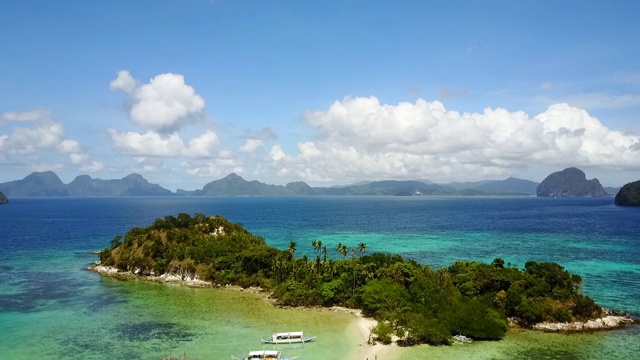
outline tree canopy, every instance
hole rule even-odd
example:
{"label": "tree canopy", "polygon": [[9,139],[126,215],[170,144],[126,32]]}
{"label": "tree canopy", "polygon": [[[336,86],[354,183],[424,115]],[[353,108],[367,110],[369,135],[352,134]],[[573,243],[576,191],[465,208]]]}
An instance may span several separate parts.
{"label": "tree canopy", "polygon": [[446,268],[434,269],[396,254],[376,253],[366,254],[366,243],[354,244],[352,248],[342,243],[335,245],[335,254],[328,255],[328,247],[315,239],[309,244],[318,255],[314,258],[293,256],[300,245],[292,240],[284,251],[267,245],[263,238],[251,234],[241,226],[219,216],[191,215],[180,213],[177,217],[167,216],[144,228],[132,228],[123,236],[116,236],[100,254],[101,264],[142,275],[160,275],[169,273],[185,277],[196,277],[218,284],[235,284],[243,287],[258,286],[272,293],[279,303],[293,306],[338,305],[361,309],[365,315],[376,318],[380,325],[373,330],[380,341],[389,342],[392,334],[398,336],[401,344],[450,344],[454,334],[462,334],[474,339],[494,340],[502,338],[507,330],[507,319],[511,318],[525,325],[532,325],[542,321],[561,322],[599,317],[603,310],[590,299],[579,292],[583,280],[555,263],[528,261],[522,270],[497,258],[490,264],[471,261],[458,261]]}

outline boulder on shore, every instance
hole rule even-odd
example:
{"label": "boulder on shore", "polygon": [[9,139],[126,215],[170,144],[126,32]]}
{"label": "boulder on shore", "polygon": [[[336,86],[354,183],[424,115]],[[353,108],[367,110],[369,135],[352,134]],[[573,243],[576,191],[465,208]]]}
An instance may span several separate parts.
{"label": "boulder on shore", "polygon": [[582,170],[572,167],[551,174],[544,179],[537,188],[537,197],[604,197],[609,196],[603,188],[598,179],[587,180],[585,174]]}
{"label": "boulder on shore", "polygon": [[625,185],[621,188],[615,197],[615,204],[623,206],[640,206],[640,180],[638,181],[632,182]]}
{"label": "boulder on shore", "polygon": [[628,324],[633,324],[635,320],[627,316],[611,315],[607,315],[601,318],[585,321],[584,322],[578,321],[567,323],[549,323],[545,322],[539,323],[533,326],[533,329],[554,332],[568,332],[589,331],[613,329],[623,327]]}

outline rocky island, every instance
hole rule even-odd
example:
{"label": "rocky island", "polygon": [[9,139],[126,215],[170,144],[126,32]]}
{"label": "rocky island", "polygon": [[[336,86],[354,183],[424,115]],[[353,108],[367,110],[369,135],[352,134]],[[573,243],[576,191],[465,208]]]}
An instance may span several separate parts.
{"label": "rocky island", "polygon": [[5,204],[9,202],[8,198],[1,192],[0,193],[0,204]]}
{"label": "rocky island", "polygon": [[640,206],[640,180],[633,182],[627,184],[622,187],[615,197],[615,204],[623,206]]}
{"label": "rocky island", "polygon": [[241,226],[219,216],[191,215],[181,213],[177,217],[169,216],[156,220],[150,227],[130,229],[124,236],[116,236],[109,247],[99,252],[100,260],[89,269],[116,278],[139,278],[157,281],[178,281],[197,286],[219,286],[232,285],[244,288],[258,288],[268,293],[278,306],[339,306],[362,310],[362,315],[377,319],[377,324],[372,330],[373,340],[388,344],[395,337],[400,345],[428,344],[451,345],[455,334],[463,334],[474,340],[497,340],[503,338],[511,322],[529,328],[546,323],[582,323],[595,322],[603,328],[618,327],[632,321],[627,317],[613,319],[589,297],[581,294],[582,279],[555,263],[527,262],[521,269],[496,258],[491,264],[459,260],[447,268],[434,269],[398,255],[380,253],[366,254],[366,243],[350,249],[341,243],[331,250],[320,241],[311,241],[315,257],[295,257],[297,245],[293,240],[285,251],[267,245],[264,239],[250,233]]}
{"label": "rocky island", "polygon": [[537,197],[605,197],[609,195],[603,188],[598,179],[587,180],[585,173],[581,170],[575,167],[571,167],[551,174],[544,179],[537,187]]}

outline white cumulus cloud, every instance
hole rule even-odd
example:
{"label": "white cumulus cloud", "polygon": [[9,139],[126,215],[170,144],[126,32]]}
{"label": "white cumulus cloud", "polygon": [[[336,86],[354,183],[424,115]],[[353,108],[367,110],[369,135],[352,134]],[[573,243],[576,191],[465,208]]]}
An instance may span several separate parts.
{"label": "white cumulus cloud", "polygon": [[333,182],[360,179],[408,178],[441,181],[468,179],[498,178],[509,174],[515,169],[535,165],[574,166],[594,166],[624,169],[640,167],[639,136],[609,129],[584,110],[564,104],[553,105],[544,112],[533,117],[521,111],[512,112],[501,108],[494,109],[488,108],[480,113],[461,113],[447,109],[438,101],[430,102],[420,99],[413,103],[402,102],[396,105],[382,104],[376,97],[360,98],[348,98],[333,103],[327,110],[305,112],[301,118],[318,132],[318,141],[299,143],[297,153],[287,154],[280,145],[273,145],[267,157],[274,171],[287,176],[294,175],[306,180]]}
{"label": "white cumulus cloud", "polygon": [[186,145],[178,133],[175,132],[167,135],[161,134],[151,131],[142,134],[135,132],[119,132],[110,128],[109,133],[115,150],[127,154],[142,157],[175,157],[184,156],[197,158],[198,157],[210,157],[214,155],[214,149],[220,143],[217,136],[213,131],[208,131],[200,136],[193,139]]}
{"label": "white cumulus cloud", "polygon": [[264,141],[260,139],[246,139],[244,145],[240,146],[240,151],[244,153],[253,153],[264,146]]}
{"label": "white cumulus cloud", "polygon": [[205,115],[205,100],[197,94],[192,86],[186,84],[183,75],[171,73],[166,73],[155,76],[146,84],[140,85],[136,82],[128,71],[122,70],[110,84],[111,91],[120,91],[126,94],[132,103],[129,116],[132,122],[154,131],[168,134],[176,131],[188,124],[203,119]]}
{"label": "white cumulus cloud", "polygon": [[[37,165],[32,163],[34,157],[38,157],[46,152],[51,153],[55,156],[67,156],[72,165],[84,167],[92,163],[94,168],[102,165],[98,162],[92,161],[78,140],[68,138],[65,134],[63,125],[52,120],[50,111],[42,109],[37,109],[21,112],[7,112],[0,114],[0,151],[3,162],[9,162],[12,158],[14,162],[28,164],[33,169],[47,166],[47,162]],[[50,163],[51,169],[64,167],[61,162]]]}

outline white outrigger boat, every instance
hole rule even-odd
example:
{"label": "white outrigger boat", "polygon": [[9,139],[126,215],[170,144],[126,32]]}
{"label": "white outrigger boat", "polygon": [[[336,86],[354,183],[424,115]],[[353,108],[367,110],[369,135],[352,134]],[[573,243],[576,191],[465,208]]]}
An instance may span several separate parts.
{"label": "white outrigger boat", "polygon": [[291,360],[294,358],[283,358],[281,351],[277,350],[258,350],[256,351],[250,351],[248,356],[246,358],[242,358],[232,357],[232,359],[237,360]]}
{"label": "white outrigger boat", "polygon": [[316,336],[310,337],[305,338],[303,332],[302,331],[298,332],[293,332],[273,333],[271,339],[261,339],[262,342],[268,344],[293,344],[300,343],[304,344],[313,340],[317,337]]}

